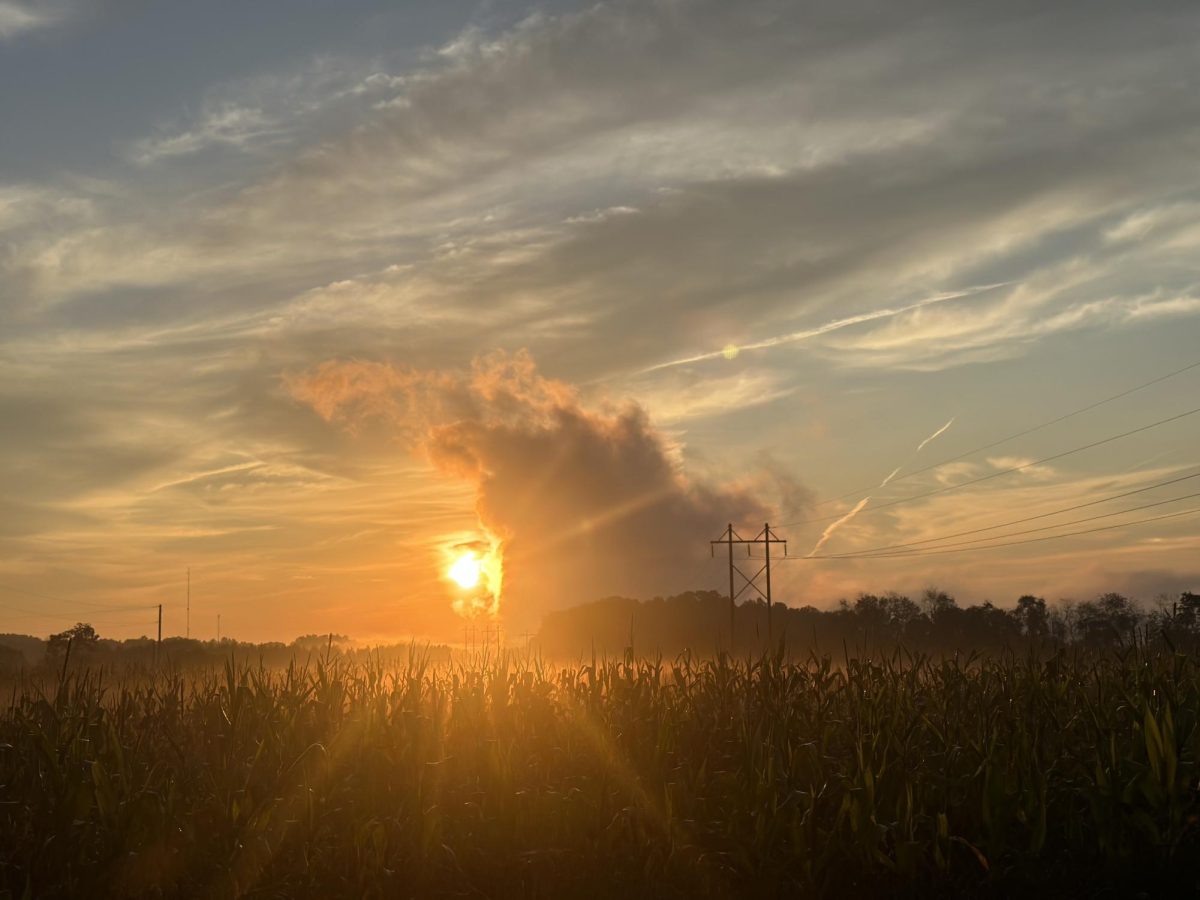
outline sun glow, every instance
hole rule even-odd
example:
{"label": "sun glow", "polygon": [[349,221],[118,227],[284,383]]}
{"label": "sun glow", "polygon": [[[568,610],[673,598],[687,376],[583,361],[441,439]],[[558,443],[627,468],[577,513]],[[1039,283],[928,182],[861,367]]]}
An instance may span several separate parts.
{"label": "sun glow", "polygon": [[451,565],[447,573],[450,579],[464,589],[473,589],[480,583],[482,572],[482,562],[474,552],[468,551],[461,554]]}
{"label": "sun glow", "polygon": [[446,563],[445,576],[456,588],[451,603],[455,612],[466,618],[498,615],[503,577],[503,557],[502,542],[489,534],[487,539],[456,543],[446,548]]}

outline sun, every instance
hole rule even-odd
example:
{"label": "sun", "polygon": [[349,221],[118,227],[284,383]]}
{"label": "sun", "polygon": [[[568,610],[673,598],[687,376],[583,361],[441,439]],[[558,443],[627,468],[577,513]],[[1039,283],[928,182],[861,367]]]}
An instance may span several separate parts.
{"label": "sun", "polygon": [[473,536],[468,540],[449,541],[444,549],[444,562],[443,577],[454,585],[449,598],[452,609],[462,617],[473,620],[479,617],[498,615],[504,576],[503,543],[486,531],[482,536]]}
{"label": "sun", "polygon": [[447,573],[450,579],[457,583],[462,589],[472,589],[479,585],[483,569],[482,562],[474,552],[467,551],[459,555],[449,568]]}

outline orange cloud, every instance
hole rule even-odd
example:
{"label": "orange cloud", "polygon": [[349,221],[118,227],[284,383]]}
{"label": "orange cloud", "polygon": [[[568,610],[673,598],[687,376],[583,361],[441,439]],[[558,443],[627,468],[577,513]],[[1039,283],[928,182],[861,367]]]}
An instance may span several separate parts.
{"label": "orange cloud", "polygon": [[710,485],[684,474],[671,444],[636,403],[595,408],[585,405],[574,387],[542,376],[528,353],[480,356],[467,371],[430,371],[365,361],[332,361],[285,380],[291,394],[328,420],[354,430],[373,420],[385,420],[408,450],[424,455],[440,473],[473,484],[480,532],[500,538],[505,559],[505,605],[516,621],[533,622],[542,611],[612,593],[647,596],[695,586],[715,578],[707,543],[727,521],[758,522],[769,516],[772,508],[747,487]]}

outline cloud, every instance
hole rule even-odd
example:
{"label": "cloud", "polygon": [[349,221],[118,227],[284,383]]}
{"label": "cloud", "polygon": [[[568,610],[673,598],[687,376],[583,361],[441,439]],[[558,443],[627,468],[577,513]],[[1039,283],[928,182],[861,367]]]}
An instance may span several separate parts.
{"label": "cloud", "polygon": [[[1191,167],[1196,98],[1180,81],[1189,59],[1179,36],[1189,8],[1167,3],[1133,22],[1108,7],[1082,21],[1072,5],[1048,14],[1022,7],[966,15],[910,16],[883,4],[859,3],[855,15],[766,2],[609,3],[562,15],[537,15],[499,34],[470,29],[400,74],[358,61],[316,61],[308,68],[213,88],[195,116],[131,145],[134,158],[177,164],[215,145],[264,152],[249,183],[147,211],[124,203],[103,228],[72,229],[54,239],[14,243],[9,279],[47,300],[135,289],[257,286],[255,302],[303,330],[340,329],[348,348],[384,328],[400,333],[413,301],[471,317],[486,308],[488,334],[520,334],[536,321],[546,342],[527,341],[545,361],[573,361],[580,379],[719,358],[727,346],[770,349],[785,360],[802,353],[845,367],[937,369],[1023,354],[1033,342],[1072,330],[1123,327],[1157,317],[1194,314],[1171,240],[1193,219],[1177,195]],[[286,296],[398,264],[408,269],[358,323],[354,303],[284,308]],[[1116,43],[1121,52],[1100,56],[1061,36],[1081,31],[1097,44]],[[1157,288],[1163,304],[1130,306]],[[1030,35],[1013,59],[1012,33]],[[1120,225],[1141,214],[1152,224]]]}
{"label": "cloud", "polygon": [[1036,460],[1030,457],[1012,456],[988,456],[985,461],[996,470],[1005,471],[1016,469],[1021,477],[1037,480],[1048,480],[1059,476],[1059,471],[1054,467],[1047,465],[1030,465]]}
{"label": "cloud", "polygon": [[784,384],[780,374],[770,371],[742,367],[733,373],[701,376],[695,373],[683,372],[672,378],[659,377],[652,380],[631,381],[629,386],[636,390],[640,402],[658,423],[677,424],[740,412],[771,404],[795,393],[797,389],[794,385]]}
{"label": "cloud", "polygon": [[330,120],[345,121],[366,116],[413,79],[377,71],[373,64],[359,59],[322,56],[284,72],[270,72],[219,83],[207,89],[198,106],[162,121],[152,134],[126,142],[125,156],[141,166],[170,161],[174,163],[217,147],[268,158],[293,151],[300,140],[319,141],[331,126]]}
{"label": "cloud", "polygon": [[43,229],[58,224],[76,225],[94,221],[97,210],[92,200],[78,192],[52,189],[37,185],[0,183],[0,235]]}
{"label": "cloud", "polygon": [[12,38],[23,33],[47,27],[56,23],[57,19],[45,10],[34,5],[11,2],[0,2],[0,40]]}
{"label": "cloud", "polygon": [[963,299],[1004,286],[997,284],[970,288],[965,290],[941,293],[898,308],[883,308],[836,320],[811,328],[784,334],[742,345],[729,344],[719,350],[700,354],[654,365],[644,371],[649,372],[671,367],[718,359],[734,357],[745,351],[768,349],[826,335],[845,328],[900,316],[934,304]]}
{"label": "cloud", "polygon": [[61,26],[102,12],[119,5],[126,0],[0,0],[0,42],[33,32]]}
{"label": "cloud", "polygon": [[140,164],[146,165],[167,158],[192,154],[215,145],[244,149],[280,134],[279,124],[265,116],[262,110],[232,105],[224,105],[217,108],[208,110],[202,118],[187,130],[166,135],[138,140],[131,147],[132,158]]}
{"label": "cloud", "polygon": [[[175,109],[138,109],[154,125],[99,141],[88,180],[66,173],[0,187],[0,368],[13,438],[0,449],[0,472],[20,528],[37,530],[36,540],[4,544],[4,557],[38,583],[75,564],[105,573],[98,582],[120,591],[117,567],[151,597],[198,546],[220,559],[229,597],[254,597],[263,637],[286,609],[319,631],[323,615],[369,605],[377,632],[416,627],[438,596],[439,540],[475,525],[469,510],[480,479],[431,478],[426,462],[400,463],[391,440],[430,453],[432,429],[463,422],[441,464],[504,431],[480,413],[468,361],[488,349],[528,347],[545,370],[581,387],[574,398],[534,402],[528,389],[508,431],[559,434],[540,417],[562,407],[561,438],[573,447],[656,444],[688,494],[728,483],[750,499],[781,496],[788,486],[762,473],[728,475],[765,448],[782,470],[813,469],[831,486],[873,483],[952,410],[963,435],[1051,403],[1030,373],[1062,390],[1117,375],[1106,359],[1148,360],[1191,352],[1181,342],[1198,313],[1200,95],[1194,89],[1195,4],[1000,4],[984,7],[854,0],[847,4],[652,0],[591,4],[581,12],[532,16],[514,27],[438,35],[428,51],[364,59],[325,43],[313,59],[262,58],[273,70],[231,80],[223,69]],[[329,370],[326,413],[357,430],[350,436],[277,393],[279,371],[316,373],[321,359],[405,359],[407,366]],[[819,603],[855,586],[879,589],[891,570],[796,566],[823,574],[806,599]],[[613,565],[603,577],[648,590],[687,588],[708,570],[677,567],[656,581]],[[966,583],[1016,578],[1008,559],[940,570]],[[902,517],[867,509],[839,534],[852,547]],[[85,12],[83,4],[2,4],[64,23]],[[986,473],[982,460],[926,474],[934,484]],[[920,509],[929,529],[963,515],[956,506]],[[636,397],[648,423],[599,399]],[[296,597],[275,591],[270,570],[307,589]],[[1039,556],[1031,581],[1059,578]],[[1065,553],[1054,564],[1069,572],[1080,560]],[[726,347],[760,348],[727,360]],[[1169,552],[1138,543],[1133,555]]]}
{"label": "cloud", "polygon": [[[1151,567],[1175,567],[1182,572],[1192,571],[1185,553],[1197,543],[1194,522],[1182,518],[1123,531],[1092,534],[1000,549],[881,560],[841,560],[829,563],[823,576],[849,594],[854,588],[876,590],[889,586],[912,592],[932,583],[952,585],[966,597],[1011,600],[1031,589],[1050,598],[1069,597],[1083,599],[1105,590],[1120,589],[1125,582],[1117,573]],[[904,543],[906,547],[936,547],[939,543],[980,538],[1002,542],[1006,534],[1094,515],[1108,515],[1124,507],[1120,501],[1056,515],[1048,515],[1056,510],[1133,490],[1140,490],[1196,470],[1193,465],[1128,471],[1117,468],[1099,473],[1068,473],[1054,482],[1037,478],[1002,479],[961,492],[944,494],[872,513],[869,507],[857,515],[854,529],[847,532],[838,552],[852,553]],[[1152,493],[1145,502],[1153,502],[1191,491],[1175,487]],[[990,529],[1031,516],[1045,516],[1037,521]],[[1089,526],[1062,527],[1064,533]],[[966,537],[943,538],[969,531]],[[1033,536],[1055,534],[1054,528]],[[1130,515],[1131,521],[1151,514]]]}
{"label": "cloud", "polygon": [[684,474],[668,441],[638,405],[588,407],[570,386],[541,376],[526,353],[490,355],[476,360],[469,372],[417,370],[374,362],[332,361],[285,380],[292,395],[327,420],[360,430],[382,420],[395,429],[405,447],[420,452],[443,474],[474,486],[480,527],[503,541],[509,613],[524,621],[543,611],[613,592],[646,597],[705,579],[708,542],[726,521],[755,522],[769,517],[772,506],[743,485],[715,486]]}

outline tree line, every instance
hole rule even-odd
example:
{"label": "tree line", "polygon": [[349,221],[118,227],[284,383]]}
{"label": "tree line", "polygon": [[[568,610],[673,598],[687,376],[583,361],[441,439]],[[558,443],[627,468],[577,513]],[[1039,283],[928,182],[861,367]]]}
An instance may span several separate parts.
{"label": "tree line", "polygon": [[[922,653],[989,652],[1020,646],[1120,647],[1159,639],[1180,647],[1200,647],[1200,593],[1186,591],[1174,598],[1161,596],[1147,607],[1113,591],[1085,601],[1048,604],[1044,598],[1024,594],[1008,609],[989,602],[964,606],[946,592],[929,587],[915,600],[901,593],[861,594],[853,601],[843,600],[830,610],[775,604],[769,612],[763,601],[745,602],[734,609],[730,644],[730,608],[727,596],[715,591],[691,591],[647,601],[615,596],[546,614],[537,635],[520,647],[553,659],[576,660],[590,656],[708,654],[731,651],[744,656],[782,647],[792,656],[861,654],[901,647]],[[172,636],[159,643],[147,637],[118,641],[101,637],[90,624],[81,622],[44,640],[26,635],[0,634],[0,670],[68,662],[150,664],[166,661],[179,666],[201,666],[234,656],[269,665],[285,665],[296,657],[331,654],[403,660],[415,648],[411,642],[365,649],[342,634],[310,634],[285,642],[203,641]],[[449,646],[424,644],[419,648],[429,662],[451,659]]]}
{"label": "tree line", "polygon": [[[163,664],[182,669],[219,665],[230,658],[271,667],[287,666],[293,660],[333,655],[358,661],[374,660],[403,663],[414,650],[412,642],[369,647],[358,646],[348,635],[334,633],[302,635],[290,642],[249,642],[226,638],[219,640],[201,640],[178,637],[164,638],[161,643],[149,637],[115,640],[101,636],[90,623],[80,622],[70,628],[50,635],[45,639],[19,634],[0,634],[0,671],[48,666],[57,668],[72,662],[89,665],[148,666]],[[436,661],[449,659],[449,649],[444,645],[421,644],[419,650],[425,660]]]}
{"label": "tree line", "polygon": [[[861,594],[853,601],[841,600],[832,610],[774,605],[769,613],[765,603],[751,600],[733,611],[733,653],[755,653],[781,645],[796,655],[859,653],[901,646],[920,652],[989,651],[1030,644],[1077,645],[1093,648],[1118,647],[1149,639],[1184,643],[1200,638],[1200,593],[1184,592],[1176,598],[1159,597],[1149,609],[1114,591],[1083,602],[1062,601],[1049,605],[1043,597],[1023,595],[1008,609],[989,602],[964,606],[946,592],[930,587],[916,599],[899,593]],[[730,650],[730,608],[727,596],[715,591],[693,591],[645,602],[623,597],[613,597],[547,614],[537,638],[538,649],[552,657],[582,657],[594,652],[607,655],[625,653],[674,655],[687,650],[701,654]]]}

